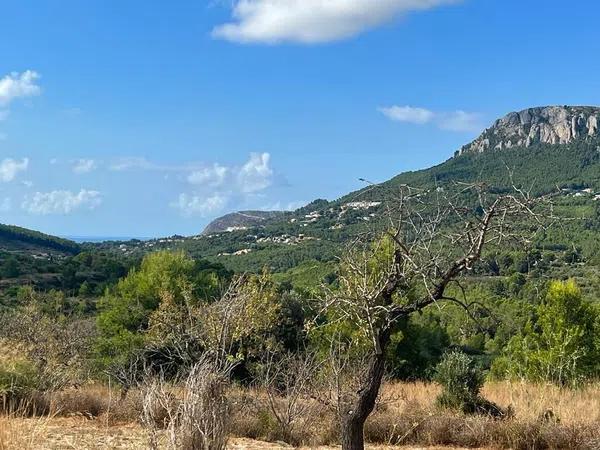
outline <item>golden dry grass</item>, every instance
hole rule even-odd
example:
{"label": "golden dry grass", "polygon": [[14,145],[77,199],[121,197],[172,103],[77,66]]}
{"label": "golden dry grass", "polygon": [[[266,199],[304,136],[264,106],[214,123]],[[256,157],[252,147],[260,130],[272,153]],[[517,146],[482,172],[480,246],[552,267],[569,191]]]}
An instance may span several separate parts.
{"label": "golden dry grass", "polygon": [[[578,389],[561,388],[552,384],[534,384],[526,382],[490,382],[486,383],[482,391],[484,397],[506,408],[511,406],[517,420],[529,421],[536,420],[545,412],[550,410],[560,419],[562,424],[585,425],[600,425],[600,383],[590,383]],[[393,408],[401,414],[417,405],[424,409],[433,409],[436,398],[440,391],[440,387],[436,384],[419,382],[411,383],[399,383],[386,384],[383,389],[381,398],[383,403]]]}
{"label": "golden dry grass", "polygon": [[18,418],[13,415],[7,416],[0,416],[0,450],[32,450],[41,448],[50,418],[48,417],[42,417],[31,419]]}
{"label": "golden dry grass", "polygon": [[[380,404],[367,424],[366,437],[371,443],[370,448],[434,448],[426,446],[446,445],[450,448],[499,448],[532,449],[555,448],[591,449],[600,448],[600,384],[591,384],[577,390],[561,389],[552,385],[535,385],[528,383],[497,382],[486,384],[482,393],[489,399],[504,407],[512,406],[514,417],[503,422],[486,417],[471,417],[435,408],[435,399],[440,390],[436,384],[416,382],[412,383],[389,383],[384,386]],[[118,392],[101,385],[93,385],[77,389],[70,389],[53,394],[49,400],[51,416],[27,418],[18,415],[0,416],[0,450],[67,449],[147,449],[147,433],[137,422],[140,408],[139,393],[132,392],[124,402],[120,402]],[[252,405],[253,399],[263,394],[257,391],[234,388],[231,393],[233,422],[231,449],[284,448],[274,422],[269,412]],[[333,448],[337,440],[337,423],[332,413],[324,408],[304,420],[298,430],[300,442],[312,448]],[[556,420],[546,422],[539,419],[550,409]],[[411,445],[414,447],[399,447],[393,445]]]}
{"label": "golden dry grass", "polygon": [[579,389],[560,388],[555,385],[547,384],[534,385],[524,382],[496,382],[486,384],[483,390],[484,395],[492,401],[505,406],[512,405],[517,419],[526,420],[535,420],[545,411],[552,410],[563,424],[600,426],[600,383],[587,384]]}

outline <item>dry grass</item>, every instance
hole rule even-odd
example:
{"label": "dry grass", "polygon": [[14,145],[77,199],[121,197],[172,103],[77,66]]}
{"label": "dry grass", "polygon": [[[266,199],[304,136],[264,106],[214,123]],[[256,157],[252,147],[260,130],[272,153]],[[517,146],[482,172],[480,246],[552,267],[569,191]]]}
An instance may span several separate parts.
{"label": "dry grass", "polygon": [[534,385],[523,382],[498,382],[486,384],[483,390],[483,394],[493,401],[505,406],[512,405],[518,420],[536,420],[545,412],[551,410],[560,420],[562,424],[577,425],[589,425],[600,426],[600,383],[589,384],[579,389],[562,389],[554,385]]}
{"label": "dry grass", "polygon": [[[506,420],[497,420],[490,417],[470,416],[437,409],[435,399],[441,390],[437,384],[417,383],[390,383],[384,387],[379,405],[367,424],[364,432],[368,442],[385,445],[452,445],[462,447],[482,447],[524,449],[600,449],[600,384],[590,385],[580,390],[560,389],[554,386],[536,385],[525,383],[488,383],[483,390],[485,397],[515,412],[513,417]],[[255,408],[262,402],[252,400],[263,395],[259,392],[237,389],[232,395],[234,406],[234,435],[272,441],[281,440],[282,436],[268,410]],[[293,440],[304,445],[329,445],[339,441],[337,423],[332,413],[325,409],[305,419]]]}
{"label": "dry grass", "polygon": [[[437,409],[434,402],[440,387],[427,383],[390,383],[384,387],[380,404],[368,422],[365,430],[367,441],[380,446],[412,445],[417,446],[452,446],[464,448],[507,448],[528,450],[549,449],[600,449],[600,384],[591,384],[579,390],[560,389],[555,386],[501,382],[487,384],[482,392],[486,397],[504,407],[511,406],[515,416],[506,420],[469,416]],[[0,450],[16,449],[65,448],[97,449],[120,448],[128,449],[147,448],[148,435],[138,423],[142,406],[140,392],[131,391],[125,401],[120,401],[118,393],[103,386],[92,385],[77,389],[68,389],[39,401],[50,405],[52,417],[25,418],[17,416],[0,416]],[[233,388],[229,391],[232,419],[232,436],[238,438],[231,448],[250,448],[252,445],[240,444],[240,438],[276,442],[281,441],[283,437],[274,419],[258,398],[266,394],[256,390]],[[336,420],[330,410],[322,408],[310,408],[311,416],[301,418],[294,440],[302,445],[313,447],[336,444],[339,438]]]}
{"label": "dry grass", "polygon": [[0,450],[30,450],[39,449],[47,428],[47,425],[51,418],[47,416],[31,419],[27,419],[13,415],[0,416]]}

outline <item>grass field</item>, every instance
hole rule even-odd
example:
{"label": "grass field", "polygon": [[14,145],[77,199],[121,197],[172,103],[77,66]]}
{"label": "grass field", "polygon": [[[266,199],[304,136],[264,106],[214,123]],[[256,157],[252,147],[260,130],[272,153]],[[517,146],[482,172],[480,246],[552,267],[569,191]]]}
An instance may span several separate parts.
{"label": "grass field", "polygon": [[[600,448],[600,384],[589,385],[578,390],[562,389],[555,386],[504,382],[486,384],[483,392],[486,397],[504,407],[510,407],[514,416],[503,420],[465,415],[438,409],[435,405],[435,398],[439,391],[438,385],[426,383],[390,383],[385,386],[377,409],[367,423],[365,434],[371,448],[437,448],[591,449]],[[64,391],[53,396],[44,415],[32,417],[23,413],[13,413],[0,416],[0,450],[61,449],[148,449],[148,434],[136,419],[139,412],[139,397],[134,391],[121,403],[117,394],[102,386],[89,386],[83,388]],[[259,400],[263,393],[234,387],[230,393],[232,422],[229,447],[235,449],[284,448],[290,445],[282,443],[275,421]],[[317,404],[303,416],[297,419],[296,438],[306,448],[335,448],[337,441],[336,421],[331,411]]]}

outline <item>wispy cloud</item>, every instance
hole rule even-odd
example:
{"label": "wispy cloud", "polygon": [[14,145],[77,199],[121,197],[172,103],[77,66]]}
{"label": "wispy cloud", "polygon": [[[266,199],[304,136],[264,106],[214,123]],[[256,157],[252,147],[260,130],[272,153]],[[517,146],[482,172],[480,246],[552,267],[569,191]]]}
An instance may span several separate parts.
{"label": "wispy cloud", "polygon": [[245,201],[273,185],[275,178],[275,173],[271,165],[271,156],[268,152],[261,153],[250,153],[249,158],[241,165],[230,164],[193,162],[178,164],[167,164],[154,162],[142,157],[125,157],[116,159],[108,166],[109,170],[120,172],[131,171],[152,171],[163,172],[164,179],[173,179],[184,182],[187,186],[170,205],[180,211],[184,217],[199,216],[206,216],[217,213],[224,209],[227,205]]}
{"label": "wispy cloud", "polygon": [[432,8],[446,4],[456,3],[460,0],[333,0],[329,1],[317,0],[237,0],[233,3],[232,14],[232,21],[216,27],[212,32],[213,37],[239,43],[268,43],[293,42],[309,44],[323,43],[345,39],[394,20],[408,13]]}
{"label": "wispy cloud", "polygon": [[227,166],[216,163],[199,167],[194,164],[192,170],[188,168],[185,180],[189,185],[189,191],[180,193],[176,201],[170,205],[176,208],[186,217],[197,215],[204,216],[217,213],[224,209],[228,204],[234,201],[243,201],[265,190],[273,184],[274,172],[271,166],[271,155],[267,153],[251,153],[248,160],[241,165],[233,165]]}
{"label": "wispy cloud", "polygon": [[77,174],[83,174],[88,173],[96,169],[98,165],[96,161],[92,159],[78,159],[72,162],[72,171]]}
{"label": "wispy cloud", "polygon": [[190,184],[197,185],[206,185],[214,187],[222,186],[230,172],[230,168],[221,165],[215,162],[212,166],[204,167],[193,171],[188,175],[187,179]]}
{"label": "wispy cloud", "polygon": [[20,171],[21,172],[26,171],[29,165],[29,158],[24,158],[20,161],[15,160],[11,158],[6,158],[0,162],[0,181],[5,182],[9,182],[14,180]]}
{"label": "wispy cloud", "polygon": [[61,214],[65,215],[84,208],[89,210],[93,210],[101,204],[102,200],[100,192],[92,190],[81,189],[78,193],[66,190],[56,190],[49,192],[37,192],[30,196],[26,197],[22,204],[22,208],[26,211],[32,214],[40,215]]}
{"label": "wispy cloud", "polygon": [[194,216],[198,216],[205,217],[220,211],[225,207],[228,201],[228,197],[226,195],[215,193],[209,196],[181,193],[176,201],[171,204],[171,205],[179,210],[183,216],[189,217]]}
{"label": "wispy cloud", "polygon": [[483,127],[481,114],[459,110],[447,112],[437,112],[421,107],[403,106],[394,105],[378,108],[378,110],[389,119],[393,121],[410,123],[420,125],[432,123],[441,129],[450,131],[461,132],[471,132],[481,130]]}
{"label": "wispy cloud", "polygon": [[390,119],[395,121],[406,122],[417,124],[424,124],[430,122],[435,117],[435,113],[425,108],[406,106],[398,106],[394,105],[389,107],[380,107],[378,110]]}
{"label": "wispy cloud", "polygon": [[145,158],[141,157],[122,157],[114,161],[110,166],[110,170],[115,171],[142,170],[157,170],[161,168],[161,166],[154,164],[150,162]]}

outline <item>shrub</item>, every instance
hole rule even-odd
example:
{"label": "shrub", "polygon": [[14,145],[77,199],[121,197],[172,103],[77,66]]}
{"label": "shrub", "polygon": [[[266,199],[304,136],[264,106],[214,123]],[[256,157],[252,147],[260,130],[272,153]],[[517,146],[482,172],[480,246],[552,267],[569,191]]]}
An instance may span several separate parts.
{"label": "shrub", "polygon": [[503,356],[495,361],[493,369],[494,373],[499,375],[503,374],[513,378],[524,378],[535,382],[548,381],[561,385],[575,385],[597,374],[599,345],[595,338],[597,330],[597,313],[591,304],[583,299],[582,293],[573,280],[564,282],[556,281],[551,283],[544,302],[537,307],[535,317],[527,324],[522,333],[512,338],[508,344]]}
{"label": "shrub", "polygon": [[437,400],[438,405],[442,407],[461,411],[468,414],[478,413],[483,414],[488,414],[497,417],[507,415],[498,406],[482,397],[480,392],[484,382],[484,375],[481,369],[475,365],[473,359],[467,355],[459,351],[453,351],[446,354],[442,360],[436,367],[435,380],[441,384],[443,389]]}
{"label": "shrub", "polygon": [[5,404],[10,404],[24,400],[32,394],[36,388],[38,383],[38,375],[33,364],[23,358],[9,361],[2,360],[0,367],[0,396]]}

